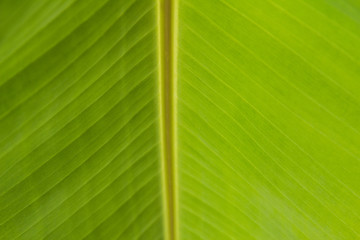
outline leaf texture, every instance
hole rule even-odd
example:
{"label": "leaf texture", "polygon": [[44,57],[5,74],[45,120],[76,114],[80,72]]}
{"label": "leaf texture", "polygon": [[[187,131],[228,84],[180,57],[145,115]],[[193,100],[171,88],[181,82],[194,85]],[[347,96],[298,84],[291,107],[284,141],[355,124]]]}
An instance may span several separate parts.
{"label": "leaf texture", "polygon": [[180,239],[360,239],[360,101],[360,5],[358,1],[314,0],[259,0],[247,1],[225,0],[216,1],[200,0],[179,0],[178,77],[178,124],[179,152],[178,163]]}
{"label": "leaf texture", "polygon": [[21,7],[10,1],[1,1],[0,50],[0,232],[0,239],[162,239],[163,231],[159,136],[158,132],[157,51],[156,4],[152,1],[81,1],[18,1]]}
{"label": "leaf texture", "polygon": [[[360,240],[360,3],[356,0],[123,0],[39,0],[35,1],[13,0],[0,0],[0,239],[164,239],[175,240],[212,239],[277,240],[281,239],[338,240]],[[164,73],[168,73],[166,85],[163,81]],[[175,20],[167,25],[162,20]]]}

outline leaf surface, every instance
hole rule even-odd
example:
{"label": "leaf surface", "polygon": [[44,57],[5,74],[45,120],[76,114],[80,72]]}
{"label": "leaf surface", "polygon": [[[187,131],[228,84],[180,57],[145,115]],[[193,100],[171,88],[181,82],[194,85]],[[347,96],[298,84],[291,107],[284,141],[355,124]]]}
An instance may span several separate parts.
{"label": "leaf surface", "polygon": [[197,0],[180,0],[179,4],[178,75],[178,148],[180,239],[358,239],[360,235],[360,163],[360,94],[360,6],[358,1],[257,0],[249,1],[223,0],[219,1]]}
{"label": "leaf surface", "polygon": [[223,239],[276,240],[281,239],[352,240],[360,238],[360,4],[357,0],[132,0],[127,1],[63,0],[48,1],[0,0],[0,239]]}
{"label": "leaf surface", "polygon": [[0,108],[0,239],[157,239],[163,236],[159,127],[158,121],[156,4],[152,1],[110,1],[19,1],[25,5],[17,6],[9,1],[3,1],[5,24],[1,25]]}

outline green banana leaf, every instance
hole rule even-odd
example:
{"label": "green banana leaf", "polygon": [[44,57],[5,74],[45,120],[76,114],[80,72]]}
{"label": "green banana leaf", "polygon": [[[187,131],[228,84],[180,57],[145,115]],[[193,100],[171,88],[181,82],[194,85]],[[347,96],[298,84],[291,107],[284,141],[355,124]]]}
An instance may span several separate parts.
{"label": "green banana leaf", "polygon": [[8,240],[69,239],[149,239],[190,240],[194,239],[279,240],[307,239],[312,240],[360,240],[360,2],[356,0],[84,0],[0,0],[0,239]]}

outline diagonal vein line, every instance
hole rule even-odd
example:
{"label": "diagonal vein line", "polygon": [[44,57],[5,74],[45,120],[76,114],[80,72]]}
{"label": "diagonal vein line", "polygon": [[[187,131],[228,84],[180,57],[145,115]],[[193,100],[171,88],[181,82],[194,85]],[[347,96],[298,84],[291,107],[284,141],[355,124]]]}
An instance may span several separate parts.
{"label": "diagonal vein line", "polygon": [[[192,174],[187,173],[183,173],[183,174],[199,184],[202,184],[204,188],[218,196],[222,201],[227,202],[227,205],[230,205],[240,212],[243,215],[250,221],[257,226],[263,230],[272,237],[270,238],[272,239],[276,239],[276,236],[271,236],[275,233],[271,232],[270,232],[266,229],[257,221],[250,215],[245,213],[245,211],[240,207],[236,204],[231,201],[230,201],[216,191],[215,191],[206,184],[203,184],[197,177]],[[208,170],[208,172],[218,178],[221,183],[222,179],[217,176],[203,165],[202,167],[203,167]],[[199,159],[193,157],[188,154],[186,155],[195,162],[199,161],[197,160]],[[244,197],[245,195],[238,190],[236,188],[235,192],[236,190],[240,195]],[[227,216],[224,216],[227,218],[232,221],[234,220],[232,219],[231,219]],[[242,230],[246,231],[246,228]],[[208,204],[211,205],[210,201]],[[228,184],[230,183],[226,183],[224,184]]]}
{"label": "diagonal vein line", "polygon": [[[282,79],[298,91],[325,111],[330,115],[346,126],[347,126],[360,136],[360,132],[351,125],[343,120],[342,118],[336,115],[329,110],[315,99],[292,83],[292,82],[288,80],[269,65],[257,55],[252,51],[235,38],[229,33],[221,29],[218,24],[217,24],[201,13],[195,9],[194,9],[200,16],[209,22],[218,29],[226,35],[236,43],[251,54],[252,55],[261,63],[266,66],[269,70]],[[346,149],[343,149],[347,152],[357,158],[356,156],[355,156]]]}
{"label": "diagonal vein line", "polygon": [[[12,53],[8,54],[5,59],[3,56],[0,62],[0,65],[4,63],[5,61],[9,59],[9,57],[24,46],[28,42],[33,38],[39,33],[45,29],[52,23],[56,21],[61,17],[62,13],[66,12],[69,9],[74,6],[76,1],[74,1],[70,4],[60,12],[59,12],[57,16],[50,21],[44,20],[47,24],[41,28],[36,32],[32,33],[32,36],[28,39],[27,40],[22,42],[18,47],[12,50]],[[36,11],[31,14],[35,15],[39,14],[39,12],[43,9],[41,8],[45,8],[46,4],[45,4],[40,8]],[[87,19],[91,18],[92,15],[85,19],[84,23]],[[94,15],[97,11],[96,11],[92,14]],[[65,34],[64,39],[66,36]],[[0,86],[2,85],[1,83]]]}
{"label": "diagonal vein line", "polygon": [[[269,179],[268,179],[260,169],[241,151],[238,146],[234,145],[234,143],[230,142],[220,131],[216,129],[211,127],[207,121],[201,116],[194,111],[189,105],[188,103],[184,102],[181,103],[188,108],[200,119],[210,128],[208,129],[213,129],[213,132],[219,136],[226,144],[237,152],[251,167],[261,178],[271,186],[286,200],[292,205],[296,208],[296,210],[300,212],[310,221],[315,225],[318,226],[321,231],[325,234],[331,237],[327,231],[325,231],[325,229],[312,219],[310,215],[306,212],[297,204],[290,198],[278,187]],[[186,125],[185,127],[187,128],[191,127]]]}
{"label": "diagonal vein line", "polygon": [[[162,216],[160,215],[155,215],[157,216],[153,216],[151,221],[150,221],[144,226],[143,227],[135,237],[134,235],[134,239],[145,239],[144,235],[145,235],[147,231],[151,229],[154,225],[155,223],[159,222],[159,221]],[[117,239],[121,240],[121,236],[120,235],[118,239],[117,237]],[[162,235],[161,236],[162,238]]]}
{"label": "diagonal vein line", "polygon": [[[119,134],[126,125],[127,124],[133,119],[137,116],[137,114],[144,110],[149,104],[147,103],[135,114],[115,132],[113,134],[115,135],[110,136],[110,138],[106,140],[106,142],[100,146],[97,150],[87,157],[85,161],[80,164],[79,165],[79,166],[72,170],[67,174],[58,182],[53,186],[37,197],[19,211],[11,216],[0,225],[3,225],[9,221],[17,215],[22,211],[32,204],[40,199],[49,192],[57,186],[61,184],[67,178],[82,167],[83,165],[92,160],[95,156],[105,148],[109,142],[114,141],[114,138],[118,137]],[[55,156],[47,161],[37,169],[30,174],[21,181],[8,190],[8,192],[12,189],[18,185],[25,183],[28,179],[30,177],[34,174],[42,167],[49,162],[52,161],[56,160],[57,155],[55,155]],[[144,130],[137,135],[122,148],[119,154],[123,151],[122,150],[129,146],[144,132],[149,129],[149,127],[153,125],[153,123],[149,121],[144,128]],[[77,158],[77,154],[76,156],[75,154],[73,158]],[[107,164],[103,166],[104,167],[108,166],[107,165]],[[87,143],[91,145],[91,142]],[[42,180],[46,182],[46,179]],[[86,180],[84,186],[87,182]],[[104,131],[106,130],[105,128]]]}
{"label": "diagonal vein line", "polygon": [[[359,19],[354,19],[346,10],[346,9],[340,7],[330,3],[331,1],[322,1],[324,5],[326,5],[334,10],[344,16],[349,20],[353,22],[357,25],[360,25],[360,21],[357,20]],[[348,7],[354,7],[350,4],[351,3],[347,4],[349,0],[346,0],[342,1],[332,1],[335,2],[341,2]],[[357,12],[360,9],[356,9]],[[353,0],[356,1],[358,0]]]}
{"label": "diagonal vein line", "polygon": [[[49,235],[58,229],[67,222],[70,218],[74,216],[83,209],[92,201],[112,186],[115,182],[119,180],[121,176],[125,174],[132,169],[135,165],[139,163],[139,161],[143,159],[154,150],[156,149],[156,145],[150,147],[139,157],[133,159],[133,161],[127,163],[121,166],[121,170],[117,176],[116,176],[112,182],[107,184],[102,188],[94,195],[84,203],[69,216],[51,231]],[[86,185],[92,181],[96,181],[96,177],[102,172],[103,172],[117,160],[119,160],[121,155],[129,145],[126,146],[121,148],[119,152],[113,157],[109,160],[111,161],[106,164],[107,165],[100,168],[98,172],[87,180],[86,183],[82,184],[79,189],[78,189],[67,199],[62,203],[63,205],[66,201],[70,201],[70,198],[74,196],[80,192]],[[91,218],[83,219],[79,225],[89,219]],[[146,168],[150,166],[145,165],[141,167]],[[107,202],[105,202],[100,208],[106,205]],[[139,138],[141,134],[136,137]],[[131,141],[134,142],[135,140]]]}
{"label": "diagonal vein line", "polygon": [[[122,15],[115,19],[113,23],[109,25],[107,30],[100,36],[98,36],[98,39],[88,46],[80,55],[76,57],[72,60],[68,62],[70,64],[63,69],[53,77],[49,79],[46,79],[45,83],[40,88],[36,89],[28,96],[27,96],[14,106],[10,108],[5,112],[0,115],[0,121],[3,121],[4,118],[17,108],[19,108],[22,104],[27,102],[31,98],[35,96],[41,90],[50,84],[55,79],[60,77],[62,73],[66,72],[72,67],[82,58],[84,58],[91,48],[95,48],[101,41],[112,29],[122,18],[128,10],[126,10]],[[106,57],[110,51],[114,49],[127,35],[140,21],[144,16],[152,10],[152,8],[147,9],[138,19],[136,19],[126,32],[116,41],[114,43],[108,50],[103,52],[101,57],[100,57],[94,62],[94,66]],[[93,68],[89,68],[78,78],[81,78]],[[139,41],[136,41],[128,48],[131,49],[133,45],[134,45]],[[74,79],[72,85],[76,83],[78,79]],[[152,28],[149,32],[151,32]]]}
{"label": "diagonal vein line", "polygon": [[[48,49],[39,56],[35,57],[37,58],[29,62],[19,70],[3,81],[1,82],[0,80],[0,88],[2,87],[14,77],[25,69],[31,64],[35,62],[43,56],[48,53],[53,49],[60,43],[65,40],[66,40],[66,38],[70,36],[86,23],[89,20],[97,14],[108,4],[113,0],[106,0],[101,7],[95,10],[91,15],[87,16],[87,18],[68,33],[56,44],[55,44]],[[6,59],[0,63],[6,62],[4,61],[8,59]],[[20,50],[22,49],[17,49]]]}
{"label": "diagonal vein line", "polygon": [[[113,84],[109,89],[96,99],[88,106],[80,112],[76,113],[76,116],[75,116],[65,125],[55,133],[51,136],[46,139],[42,139],[44,140],[35,148],[31,150],[31,151],[21,158],[16,160],[17,161],[7,168],[7,171],[4,171],[0,177],[2,177],[14,167],[14,165],[18,164],[30,154],[40,147],[43,144],[50,138],[55,136],[55,134],[59,133],[61,130],[66,129],[66,125],[67,126],[74,121],[82,114],[83,114],[105,96],[106,93],[114,89],[116,85],[123,84],[121,83],[123,82],[119,81]],[[143,58],[141,58],[139,62],[135,64],[136,65],[127,72],[128,73],[134,70],[135,69],[143,63],[151,53],[149,53]],[[153,70],[145,76],[145,78],[149,77],[155,70]],[[134,90],[140,84],[136,84],[133,88]],[[126,77],[126,75],[125,75],[119,80]],[[0,159],[4,157],[5,156],[1,156]]]}
{"label": "diagonal vein line", "polygon": [[[93,30],[86,35],[82,37],[76,38],[76,42],[69,37],[77,34],[80,32],[81,28],[68,37],[71,39],[66,38],[60,43],[54,46],[54,50],[59,48],[66,44],[70,43],[70,49],[67,45],[67,51],[64,52],[64,54],[68,59],[64,62],[53,61],[49,66],[53,69],[57,69],[51,73],[48,77],[39,83],[35,83],[35,89],[30,88],[30,90],[23,90],[20,92],[26,97],[20,97],[10,101],[10,97],[9,102],[6,106],[9,109],[5,110],[3,105],[1,116],[5,115],[15,107],[22,103],[33,94],[51,82],[55,78],[60,76],[70,68],[75,64],[73,63],[79,63],[79,58],[84,56],[86,56],[88,50],[92,48],[92,49],[96,49],[96,44],[100,44],[106,40],[105,36],[112,33],[111,32],[122,19],[126,12],[126,11],[118,17],[106,19],[106,24],[102,24],[105,25],[97,31]],[[10,79],[6,85],[0,87],[1,94],[7,87],[12,93],[14,90],[14,86],[17,87],[11,82],[18,82],[19,78],[18,75],[11,79]],[[29,85],[29,83],[33,82],[35,78],[34,76],[25,81],[22,85],[26,89]],[[20,77],[27,73],[30,67],[30,64],[27,68],[19,72]],[[78,54],[72,54],[70,50],[75,48],[80,49]],[[46,59],[51,52],[52,51],[48,51],[43,57]],[[6,102],[7,98],[3,98],[0,94],[0,99]],[[43,61],[44,59],[40,58],[33,62]],[[37,70],[40,70],[36,67],[41,65],[38,64],[33,67]],[[85,44],[85,48],[79,46]],[[97,29],[98,27],[94,27],[91,29]],[[88,41],[89,38],[92,41]],[[75,67],[76,70],[76,64]]]}
{"label": "diagonal vein line", "polygon": [[[343,220],[332,211],[330,210],[328,206],[324,205],[320,199],[318,199],[314,193],[310,192],[308,188],[302,184],[301,183],[296,177],[291,175],[280,163],[274,160],[276,159],[272,157],[258,142],[248,131],[231,116],[219,106],[214,102],[206,96],[203,93],[192,86],[192,88],[193,88],[197,91],[209,101],[218,109],[221,111],[230,119],[241,129],[245,132],[245,134],[260,148],[263,153],[267,155],[272,162],[277,166],[287,175],[294,181],[304,190],[311,196],[322,206],[331,214],[335,217],[347,227],[352,231],[353,231]],[[189,108],[190,108],[189,104],[187,104]],[[190,86],[192,85],[188,83]]]}
{"label": "diagonal vein line", "polygon": [[[345,188],[356,197],[360,199],[360,196],[351,189],[344,183],[339,179],[335,177],[329,172],[321,165],[308,153],[277,126],[277,125],[265,116],[254,106],[241,96],[239,95],[237,91],[220,79],[219,79],[222,83],[242,99],[256,112],[267,122],[272,126],[282,135],[287,139],[291,141],[296,147],[312,160],[314,164],[315,164],[332,177],[336,181]],[[254,82],[257,86],[265,91],[270,96],[280,104],[291,113],[295,115],[298,119],[302,121],[316,131],[319,131],[308,122],[300,116],[289,107],[277,98],[272,94],[265,88],[260,85],[256,80],[245,73],[243,69],[240,68],[236,65],[228,58],[211,44],[206,40],[199,35],[193,30],[192,30],[190,26],[186,27],[191,31],[197,36],[206,44],[223,57],[226,61],[232,65],[242,73],[246,77],[250,80]],[[327,135],[320,132],[320,134],[331,140]],[[349,154],[356,159],[358,158],[355,155]],[[336,143],[335,141],[336,145],[339,145]]]}
{"label": "diagonal vein line", "polygon": [[[235,118],[234,118],[225,111],[217,104],[211,99],[203,94],[199,90],[199,94],[200,94],[220,110],[245,132],[256,144],[265,153],[272,159],[272,161],[288,175],[292,178],[305,190],[312,196],[322,205],[331,212],[329,208],[322,204],[322,202],[308,189],[302,184],[300,180],[290,174],[282,165],[282,164],[275,161],[276,158],[269,154],[261,145],[261,144],[256,141],[256,137],[252,135],[249,131],[247,131],[245,127],[238,123]],[[247,116],[242,115],[255,129],[259,133],[266,139],[268,143],[275,147],[279,152],[295,165],[310,178],[323,189],[332,197],[339,201],[338,196],[328,191],[328,189],[302,167],[298,165],[296,161],[289,156],[289,155],[282,151],[280,147],[276,145],[249,120]],[[192,71],[189,66],[187,66],[188,70],[197,77],[201,81],[198,75]],[[233,105],[234,107],[239,108],[228,100],[225,97],[224,99],[229,105]],[[196,90],[195,86],[188,81],[187,84]],[[248,102],[240,96],[239,97],[243,100],[248,104]],[[345,205],[344,207],[348,208],[350,210],[349,206]],[[360,217],[355,213],[356,217],[360,219]],[[216,90],[208,86],[214,91]],[[184,62],[184,66],[186,65]]]}
{"label": "diagonal vein line", "polygon": [[[274,40],[280,45],[286,49],[297,57],[308,66],[313,69],[325,78],[336,85],[336,86],[352,98],[356,100],[357,98],[352,95],[348,90],[343,88],[339,83],[319,69],[319,68],[310,63],[303,57],[298,52],[294,50],[284,42],[280,40],[280,39],[270,32],[265,28],[252,19],[244,13],[240,11],[233,6],[221,0],[221,2],[235,13],[239,15],[245,19],[247,21],[254,25],[260,30]],[[351,57],[349,55],[348,58],[358,65],[359,65],[359,63]],[[334,45],[332,47],[336,49],[334,46],[335,44],[328,41],[330,45]],[[280,8],[273,4],[274,6],[283,11],[285,10],[280,9]],[[303,24],[303,25],[313,31],[312,29]],[[271,5],[273,3],[269,1],[268,1]],[[212,20],[208,19],[208,21],[212,22]],[[298,21],[300,21],[295,18],[294,19]],[[226,33],[230,35],[232,34],[228,33]]]}
{"label": "diagonal vein line", "polygon": [[[53,114],[54,115],[58,114],[60,112],[70,104],[72,103],[78,98],[83,95],[85,91],[87,91],[93,87],[97,82],[100,79],[104,76],[118,64],[120,60],[124,58],[127,54],[133,50],[140,44],[148,37],[150,36],[151,31],[149,31],[142,36],[136,41],[134,43],[131,47],[117,58],[116,58],[114,62],[110,64],[109,65],[98,77],[98,78],[91,81],[88,81],[86,85],[83,85],[86,87],[83,87],[81,91],[76,94],[72,99],[68,100],[68,103],[66,104],[62,107],[57,112]],[[12,137],[15,136],[20,131],[21,127],[23,127],[31,123],[31,121],[37,117],[41,112],[42,111],[53,104],[61,98],[66,92],[66,91],[60,95],[53,100],[48,103],[43,107],[46,107],[19,126],[20,129],[15,129],[17,131],[15,131],[10,135],[0,142],[0,146],[1,146]],[[83,79],[90,79],[88,75],[92,72],[89,72],[97,66],[93,66],[93,68],[89,69],[89,71],[82,76],[81,79],[75,80],[73,84],[75,84]],[[29,133],[31,134],[25,135],[24,134],[23,139],[27,137],[38,130],[39,129],[34,129],[34,130]],[[47,123],[45,122],[42,124],[44,125]],[[16,143],[17,146],[20,143]],[[50,119],[54,117],[55,116],[52,116]],[[5,152],[3,148],[3,153]],[[100,64],[101,62],[97,63]],[[71,87],[70,85],[69,88]]]}
{"label": "diagonal vein line", "polygon": [[[338,51],[340,52],[357,65],[359,66],[360,64],[356,59],[340,46],[334,42],[329,40],[321,33],[317,31],[300,19],[296,17],[291,14],[285,9],[274,2],[269,0],[267,0],[268,2],[277,8],[290,18],[294,19],[294,20],[308,29],[315,35],[319,38],[323,39],[325,41]],[[339,86],[337,82],[336,84]]]}
{"label": "diagonal vein line", "polygon": [[[220,31],[230,38],[236,43],[253,55],[259,62],[263,63],[266,67],[277,75],[284,80],[293,86],[302,93],[308,98],[325,111],[329,113],[332,117],[349,126],[355,132],[360,135],[360,132],[351,125],[335,114],[308,94],[289,81],[264,60],[250,49],[242,43],[230,33],[222,29],[220,25],[212,20],[212,19],[201,12],[191,5],[186,2],[187,5],[202,18],[210,23]],[[280,40],[275,36],[247,16],[246,15],[227,3],[220,1],[231,10],[237,14],[241,16],[246,20],[258,28],[262,32],[267,35],[281,46],[286,49],[293,54],[309,67],[317,72],[326,79],[327,79],[334,84],[341,90],[353,99],[355,100],[358,99],[352,95],[352,94],[342,87],[330,77],[326,75],[320,70],[312,65],[305,59],[292,49],[285,43]],[[360,106],[358,105],[360,104],[356,101],[356,105]]]}
{"label": "diagonal vein line", "polygon": [[[227,231],[226,231],[221,227],[215,224],[210,221],[205,217],[192,209],[191,208],[186,206],[187,205],[182,205],[181,208],[186,211],[187,211],[198,218],[205,223],[213,228],[220,233],[223,234],[223,238],[225,236],[229,237],[229,239],[233,239],[235,240],[233,236]],[[204,205],[206,206],[218,214],[223,216],[224,218],[225,216],[221,214],[217,208],[215,208],[207,203],[202,199],[196,196],[195,195],[195,194],[191,192],[186,190],[181,190],[185,193],[196,199]],[[254,236],[250,235],[250,233],[246,232],[247,237],[251,237],[250,238],[255,240]],[[231,221],[239,227],[239,224],[233,221]],[[250,239],[248,238],[246,238],[246,239]]]}
{"label": "diagonal vein line", "polygon": [[[39,222],[43,221],[49,215],[68,201],[83,189],[89,183],[95,179],[101,173],[105,171],[114,161],[118,160],[122,153],[133,143],[140,137],[142,133],[148,130],[153,124],[152,123],[148,126],[128,144],[126,146],[122,147],[120,151],[108,162],[104,165],[93,175],[82,184],[79,187],[74,193],[69,196],[63,201],[55,208],[49,213],[44,216],[32,225],[35,226]],[[50,232],[47,234],[50,235],[54,231],[59,228],[67,221],[88,204],[94,199],[108,189],[113,184],[123,175],[130,171],[134,165],[135,165],[148,154],[153,150],[154,150],[156,145],[149,147],[149,149],[139,157],[135,159],[128,165],[124,165],[119,173],[112,182],[110,182],[103,187],[100,191],[95,194],[79,207],[75,210],[73,214],[70,215]],[[150,166],[144,165],[144,170]],[[60,181],[64,181],[67,176]],[[30,230],[32,226],[27,229]],[[86,221],[87,219],[82,220]]]}
{"label": "diagonal vein line", "polygon": [[312,10],[316,12],[320,15],[322,16],[328,21],[336,25],[340,28],[352,35],[354,37],[359,39],[360,41],[360,36],[356,33],[346,28],[342,25],[339,23],[335,21],[327,15],[325,14],[317,8],[310,4],[305,1],[301,0],[297,0],[297,1],[306,6]]}
{"label": "diagonal vein line", "polygon": [[[117,239],[126,233],[126,231],[130,229],[132,226],[137,224],[137,221],[141,215],[143,213],[151,206],[156,203],[155,199],[156,201],[161,195],[159,194],[155,194],[152,199],[148,200],[145,206],[142,206],[137,208],[138,212],[137,215],[131,217],[133,218],[128,222],[127,222],[126,226],[122,231],[122,232],[117,233],[116,239]],[[150,220],[150,225],[148,222],[147,227],[150,227],[152,222],[153,222],[153,219],[157,219],[157,218],[162,215],[158,215],[154,216],[151,216],[152,220],[151,222]],[[144,227],[142,226],[141,230],[137,231],[138,232],[147,230],[146,227]],[[135,235],[134,238],[135,239],[136,239]]]}
{"label": "diagonal vein line", "polygon": [[[251,187],[253,191],[257,192],[257,194],[261,195],[261,193],[259,189],[251,183],[248,179],[244,177],[226,161],[222,160],[223,159],[218,153],[214,151],[214,147],[209,145],[209,144],[202,139],[195,133],[193,131],[189,130],[190,128],[186,125],[184,125],[184,130],[186,130],[189,134],[195,138],[208,150],[214,154],[217,158],[221,160],[221,161],[227,168],[244,181],[247,185]],[[280,212],[279,214],[290,222],[292,223],[293,221],[288,216],[283,214]],[[199,164],[214,175],[211,170],[204,166],[204,164],[200,163]],[[305,235],[307,235],[301,229],[297,229],[301,232]],[[292,224],[297,228],[296,223]],[[252,201],[248,200],[252,205],[253,205]],[[190,154],[186,153],[184,154],[190,156],[188,155]],[[245,196],[243,197],[247,199]],[[243,193],[244,192],[240,193],[243,194]],[[240,190],[235,190],[238,191]]]}
{"label": "diagonal vein line", "polygon": [[[118,206],[117,207],[113,212],[99,223],[97,227],[92,229],[87,235],[85,238],[93,233],[98,230],[101,225],[106,223],[106,221],[110,219],[117,211],[127,203],[132,200],[133,197],[139,192],[141,192],[141,190],[145,189],[146,186],[151,185],[148,187],[153,186],[155,185],[150,183],[155,182],[153,181],[157,180],[157,173],[152,175],[146,179],[146,180],[144,184],[142,184],[140,188],[136,190],[130,195],[128,197],[123,203]],[[117,195],[112,198],[113,200]],[[156,195],[155,198],[157,197]]]}
{"label": "diagonal vein line", "polygon": [[[123,98],[119,99],[119,101],[109,110],[105,113],[98,119],[87,128],[80,134],[73,139],[69,140],[69,141],[66,146],[65,146],[57,152],[52,156],[48,156],[50,157],[47,159],[54,159],[57,155],[63,151],[78,139],[79,139],[84,136],[89,129],[93,127],[97,123],[103,119],[113,111],[119,103],[125,99],[125,98],[126,97],[132,94],[133,92],[134,91],[142,86],[147,78],[149,77],[147,75],[145,78],[141,80],[141,82],[134,87],[131,91],[127,93],[125,97]],[[32,171],[31,173],[24,177],[22,181],[34,173]],[[35,171],[44,164],[46,164],[49,160],[46,160],[43,164],[38,167],[37,168]],[[11,188],[6,191],[3,195],[14,187],[13,185]],[[19,182],[15,184],[15,186],[19,184]]]}

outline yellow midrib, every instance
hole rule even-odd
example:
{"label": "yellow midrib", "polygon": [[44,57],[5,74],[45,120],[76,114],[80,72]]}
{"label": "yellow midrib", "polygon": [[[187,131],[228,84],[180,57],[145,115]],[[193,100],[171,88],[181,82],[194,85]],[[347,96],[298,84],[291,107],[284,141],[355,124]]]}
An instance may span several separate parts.
{"label": "yellow midrib", "polygon": [[158,36],[159,76],[160,116],[161,142],[162,152],[161,156],[162,160],[162,178],[164,206],[164,213],[165,239],[174,240],[178,240],[177,219],[177,198],[176,155],[176,107],[176,58],[177,22],[177,0],[158,0]]}

